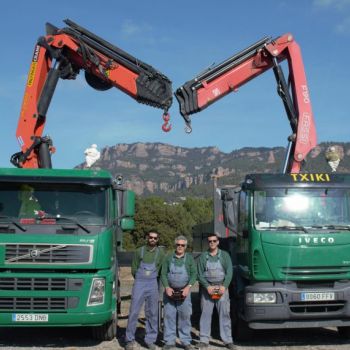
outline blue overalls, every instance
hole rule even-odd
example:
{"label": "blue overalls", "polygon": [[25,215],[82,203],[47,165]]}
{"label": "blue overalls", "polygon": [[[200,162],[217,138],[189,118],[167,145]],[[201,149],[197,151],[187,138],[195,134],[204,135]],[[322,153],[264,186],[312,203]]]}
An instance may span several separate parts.
{"label": "blue overalls", "polygon": [[138,321],[138,317],[143,303],[145,303],[144,310],[145,310],[146,326],[145,342],[148,344],[152,344],[156,342],[158,331],[158,303],[159,299],[158,280],[157,281],[158,273],[156,263],[159,252],[159,248],[157,246],[155,257],[153,263],[143,263],[144,247],[141,247],[141,262],[135,276],[135,280],[132,291],[131,304],[125,338],[126,342],[131,342],[135,340],[135,334]]}
{"label": "blue overalls", "polygon": [[[202,311],[200,319],[200,342],[208,344],[211,333],[211,325],[213,309],[216,305],[219,317],[220,337],[225,344],[233,343],[231,328],[230,307],[230,300],[228,290],[227,288],[219,300],[212,300],[206,289],[207,288],[202,288],[201,299],[201,305]],[[220,260],[221,252],[219,251],[217,255],[217,259],[214,261],[209,261],[209,253],[207,253],[206,269],[204,273],[204,276],[210,285],[222,285],[226,274]]]}
{"label": "blue overalls", "polygon": [[[179,338],[184,346],[188,345],[192,342],[191,333],[191,319],[192,311],[191,294],[190,292],[184,300],[174,300],[170,298],[164,292],[164,340],[167,345],[175,345],[176,341],[176,321],[178,315],[178,328]],[[185,253],[181,266],[176,266],[175,261],[176,257],[174,255],[169,266],[169,271],[167,275],[169,286],[174,289],[182,289],[187,286],[190,279],[185,265],[187,253]]]}

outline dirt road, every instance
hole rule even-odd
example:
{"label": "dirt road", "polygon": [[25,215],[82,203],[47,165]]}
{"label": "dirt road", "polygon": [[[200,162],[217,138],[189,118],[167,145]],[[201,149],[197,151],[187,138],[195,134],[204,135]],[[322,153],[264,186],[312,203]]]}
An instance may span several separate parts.
{"label": "dirt road", "polygon": [[[91,340],[88,329],[57,329],[38,328],[10,329],[2,328],[0,338],[0,346],[2,350],[31,350],[36,349],[55,350],[63,348],[67,350],[89,349],[94,350],[110,350],[123,349],[122,344],[119,340],[99,343]],[[265,332],[258,332],[251,341],[238,344],[237,350],[346,350],[350,349],[350,343],[339,338],[335,330],[331,329],[323,329],[317,330],[312,329]],[[216,337],[211,343],[210,349],[221,350],[225,349],[220,341]],[[198,331],[194,328],[194,341],[197,342]],[[139,339],[142,339],[143,331],[140,329],[138,333]],[[123,326],[120,330],[119,335],[123,335]],[[143,345],[139,345],[138,349],[144,349]]]}

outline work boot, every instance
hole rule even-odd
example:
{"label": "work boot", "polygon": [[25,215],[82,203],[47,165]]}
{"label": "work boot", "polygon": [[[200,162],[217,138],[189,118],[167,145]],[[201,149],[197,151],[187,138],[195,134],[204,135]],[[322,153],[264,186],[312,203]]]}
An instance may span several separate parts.
{"label": "work boot", "polygon": [[225,344],[225,347],[230,350],[236,350],[236,346],[232,343],[227,343],[229,344]]}
{"label": "work boot", "polygon": [[155,344],[151,343],[147,344],[146,344],[148,349],[152,350],[156,350],[157,349]]}
{"label": "work boot", "polygon": [[134,343],[132,340],[131,342],[127,342],[125,345],[124,349],[127,350],[134,350]]}
{"label": "work boot", "polygon": [[196,347],[196,348],[201,349],[207,349],[208,348],[208,344],[203,342],[200,342]]}
{"label": "work boot", "polygon": [[167,344],[163,346],[163,349],[166,350],[173,350],[177,347],[176,346],[175,344]]}

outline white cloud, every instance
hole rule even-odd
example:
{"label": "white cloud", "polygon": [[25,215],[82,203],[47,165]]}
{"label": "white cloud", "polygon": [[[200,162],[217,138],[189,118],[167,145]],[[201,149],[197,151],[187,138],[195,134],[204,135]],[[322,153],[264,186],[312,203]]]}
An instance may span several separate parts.
{"label": "white cloud", "polygon": [[121,27],[122,33],[123,35],[129,37],[127,36],[132,36],[140,32],[140,27],[134,23],[130,20],[126,20],[122,25],[122,29]]}
{"label": "white cloud", "polygon": [[122,24],[121,31],[124,38],[128,38],[137,36],[151,34],[152,30],[152,28],[149,24],[143,23],[136,23],[129,19],[125,20]]}
{"label": "white cloud", "polygon": [[340,18],[338,19],[336,24],[334,28],[335,33],[342,34],[342,35],[346,34],[350,34],[350,0],[313,0],[313,4],[316,9],[326,11],[333,10],[333,13],[337,13]]}
{"label": "white cloud", "polygon": [[316,7],[330,8],[334,8],[338,10],[342,10],[348,6],[350,6],[350,0],[314,0],[313,3]]}
{"label": "white cloud", "polygon": [[337,24],[336,28],[336,32],[340,33],[341,34],[350,33],[350,17],[347,17],[341,22]]}

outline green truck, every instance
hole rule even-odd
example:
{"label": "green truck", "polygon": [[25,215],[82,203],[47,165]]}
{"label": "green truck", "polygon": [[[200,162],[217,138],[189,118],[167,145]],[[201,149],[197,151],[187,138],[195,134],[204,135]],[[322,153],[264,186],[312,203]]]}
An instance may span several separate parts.
{"label": "green truck", "polygon": [[[278,94],[282,101],[292,132],[289,138],[281,174],[248,174],[240,187],[215,188],[214,198],[215,208],[215,218],[213,223],[195,228],[194,237],[198,239],[198,244],[194,244],[194,250],[203,249],[203,242],[209,232],[217,232],[221,237],[220,246],[230,252],[235,270],[234,278],[231,288],[232,311],[236,338],[247,336],[250,329],[296,328],[313,327],[337,327],[341,335],[350,336],[350,175],[333,174],[341,157],[326,155],[328,161],[334,162],[331,174],[303,173],[303,166],[307,156],[317,144],[316,131],[309,91],[300,48],[289,32],[274,39],[265,37],[215,66],[211,67],[179,87],[175,93],[183,117],[190,133],[191,129],[191,115],[203,110],[272,68],[276,81]],[[261,114],[268,128],[272,129],[273,121],[268,121],[267,116]],[[229,163],[221,163],[222,167],[235,171]],[[289,63],[282,68],[281,62],[285,60]],[[255,166],[252,162],[250,172],[254,173]],[[271,102],[266,98],[263,103],[267,105]],[[244,121],[249,120],[249,115],[244,115]],[[288,70],[288,77],[283,73]],[[255,125],[251,120],[249,126]]]}
{"label": "green truck", "polygon": [[115,337],[117,312],[116,307],[118,272],[117,253],[121,243],[123,231],[133,229],[134,223],[134,193],[123,188],[120,183],[121,178],[114,180],[107,171],[99,170],[4,169],[0,169],[0,326],[91,326],[94,339],[109,340]]}
{"label": "green truck", "polygon": [[77,24],[67,18],[65,27],[60,29],[51,24],[46,23],[46,35],[39,38],[35,46],[26,84],[16,135],[21,151],[12,155],[11,162],[17,169],[0,169],[0,326],[91,326],[94,338],[101,340],[110,340],[116,336],[118,281],[118,256],[124,231],[133,229],[135,196],[133,192],[123,188],[121,177],[114,179],[108,171],[94,169],[66,170],[52,169],[51,155],[56,151],[51,138],[43,135],[48,110],[59,79],[75,79],[81,70],[85,72],[86,83],[97,90],[104,91],[114,87],[126,93],[138,102],[164,109],[165,130],[170,117],[167,112],[172,102],[171,81],[159,71]]}
{"label": "green truck", "polygon": [[314,327],[337,327],[340,334],[349,338],[350,331],[350,174],[316,174],[307,173],[303,174],[259,174],[247,175],[240,187],[224,187],[219,190],[223,206],[216,211],[216,220],[219,225],[220,209],[227,229],[221,233],[221,244],[230,251],[234,266],[234,278],[231,288],[232,308],[235,334],[239,338],[247,337],[251,329],[299,328]]}

